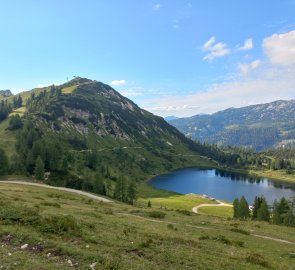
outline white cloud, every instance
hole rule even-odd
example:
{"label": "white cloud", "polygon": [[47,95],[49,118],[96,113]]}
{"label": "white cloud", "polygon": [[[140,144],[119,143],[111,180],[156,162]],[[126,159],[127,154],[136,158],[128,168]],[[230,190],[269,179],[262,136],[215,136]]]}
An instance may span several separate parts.
{"label": "white cloud", "polygon": [[264,39],[263,44],[263,50],[264,48],[266,54],[269,58],[271,63],[277,65],[290,65],[295,64],[295,30],[282,34],[274,34],[271,36]]}
{"label": "white cloud", "polygon": [[226,43],[221,43],[223,42],[216,43],[216,40],[214,36],[212,36],[203,46],[203,50],[208,53],[202,58],[205,60],[211,61],[218,57],[221,57],[230,54],[230,49],[227,45]]}
{"label": "white cloud", "polygon": [[261,65],[261,61],[260,60],[256,60],[254,61],[253,61],[247,64],[240,64],[238,67],[239,71],[243,74],[246,75],[251,71],[256,69]]}
{"label": "white cloud", "polygon": [[213,36],[203,45],[203,49],[205,50],[210,49],[211,45],[212,47],[213,45],[216,41],[214,36]]}
{"label": "white cloud", "polygon": [[110,82],[111,85],[116,86],[123,86],[127,84],[127,81],[125,80],[114,80]]}
{"label": "white cloud", "polygon": [[246,40],[245,41],[243,46],[238,49],[244,51],[247,50],[251,50],[253,47],[253,40],[254,39],[250,38]]}
{"label": "white cloud", "polygon": [[120,94],[129,98],[135,97],[142,96],[146,93],[145,89],[141,87],[133,87],[131,88],[120,91],[118,92],[122,93]]}
{"label": "white cloud", "polygon": [[162,5],[158,3],[156,4],[154,4],[153,7],[154,11],[159,11],[162,7]]}
{"label": "white cloud", "polygon": [[154,113],[162,116],[173,115],[185,117],[201,113],[212,113],[231,107],[241,107],[256,104],[269,102],[280,99],[295,99],[295,93],[294,89],[295,81],[295,68],[285,68],[278,71],[270,67],[262,72],[260,78],[254,79],[245,79],[238,81],[216,84],[211,86],[205,91],[194,94],[183,96],[168,96],[158,99],[147,101],[143,104],[141,104],[144,108]]}

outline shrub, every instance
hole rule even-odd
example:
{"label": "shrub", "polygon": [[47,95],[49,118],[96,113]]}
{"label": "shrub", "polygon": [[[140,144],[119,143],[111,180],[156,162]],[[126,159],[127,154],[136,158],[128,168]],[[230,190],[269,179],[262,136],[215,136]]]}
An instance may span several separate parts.
{"label": "shrub", "polygon": [[60,235],[67,233],[78,235],[81,233],[80,229],[75,218],[74,217],[70,215],[65,215],[67,216],[52,216],[43,218],[43,219],[40,225],[40,231],[47,233],[52,233]]}
{"label": "shrub", "polygon": [[61,206],[61,205],[57,203],[47,202],[43,202],[41,203],[40,204],[40,205],[47,206],[55,207],[56,208],[60,208]]}
{"label": "shrub", "polygon": [[11,205],[5,205],[7,206],[2,206],[0,209],[0,222],[1,220],[3,224],[15,224],[28,225],[32,225],[39,224],[41,219],[40,215],[38,210],[33,208],[19,207],[18,207]]}
{"label": "shrub", "polygon": [[178,212],[184,215],[190,216],[192,213],[188,210],[177,209],[177,213]]}
{"label": "shrub", "polygon": [[246,259],[247,262],[258,265],[268,268],[271,268],[270,264],[266,261],[262,255],[257,253],[252,253],[248,255]]}
{"label": "shrub", "polygon": [[212,239],[227,245],[232,245],[232,241],[227,238],[226,237],[222,235],[218,235],[218,236],[212,238]]}
{"label": "shrub", "polygon": [[164,218],[166,214],[160,211],[151,211],[153,212],[149,212],[148,215],[149,217],[162,219]]}
{"label": "shrub", "polygon": [[250,232],[242,229],[237,228],[233,228],[231,229],[230,230],[230,231],[240,233],[246,235],[250,235]]}
{"label": "shrub", "polygon": [[208,240],[211,238],[207,235],[203,235],[199,237],[199,240]]}

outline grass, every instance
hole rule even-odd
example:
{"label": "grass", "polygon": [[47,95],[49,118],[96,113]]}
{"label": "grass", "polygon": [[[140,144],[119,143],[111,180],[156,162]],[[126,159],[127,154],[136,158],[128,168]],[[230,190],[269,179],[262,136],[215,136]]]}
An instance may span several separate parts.
{"label": "grass", "polygon": [[261,171],[257,170],[250,170],[249,173],[252,174],[262,177],[264,177],[278,181],[283,181],[288,182],[295,183],[295,175],[293,174],[288,174],[287,175],[286,170],[265,170]]}
{"label": "grass", "polygon": [[16,153],[15,145],[16,141],[16,133],[12,131],[7,130],[7,128],[9,124],[9,119],[3,120],[5,121],[0,122],[0,148],[2,148],[6,153],[8,157],[10,157],[14,154]]}
{"label": "grass", "polygon": [[[40,228],[34,223],[27,222],[7,223],[0,219],[0,267],[12,269],[71,269],[75,267],[79,269],[90,269],[91,264],[96,263],[95,269],[225,269],[294,269],[294,259],[288,254],[295,251],[295,245],[287,244],[253,236],[256,234],[279,238],[295,242],[295,228],[282,227],[260,222],[240,221],[204,215],[196,215],[186,216],[178,211],[161,209],[161,218],[152,218],[158,210],[145,207],[131,206],[120,203],[101,203],[76,194],[36,187],[0,183],[0,194],[1,210],[8,211],[15,209],[21,216],[23,209],[30,209],[28,213],[36,213],[41,220],[49,224]],[[239,233],[245,231],[251,234]],[[20,248],[28,243],[26,248]],[[173,201],[177,201],[176,196]]]}
{"label": "grass", "polygon": [[193,207],[204,203],[214,203],[215,202],[205,198],[201,197],[203,196],[195,195],[171,195],[173,196],[165,197],[159,197],[147,199],[139,199],[138,202],[139,205],[147,205],[149,199],[151,202],[151,204],[153,208],[161,208],[177,210],[178,209],[183,210],[187,210],[191,211]]}
{"label": "grass", "polygon": [[79,85],[74,85],[72,86],[63,88],[62,91],[63,94],[69,94],[73,92],[78,86]]}
{"label": "grass", "polygon": [[209,206],[211,207],[201,207],[198,209],[198,213],[205,215],[215,216],[218,217],[231,218],[233,215],[233,208],[228,206],[220,206],[216,207],[212,206],[213,207]]}
{"label": "grass", "polygon": [[15,115],[18,114],[22,117],[26,111],[26,107],[24,106],[21,107],[16,109],[11,112],[9,116]]}

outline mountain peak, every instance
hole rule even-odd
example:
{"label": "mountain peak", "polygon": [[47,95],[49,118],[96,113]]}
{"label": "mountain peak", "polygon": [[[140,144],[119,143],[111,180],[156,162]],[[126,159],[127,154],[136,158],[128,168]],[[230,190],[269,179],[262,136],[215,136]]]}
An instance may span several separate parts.
{"label": "mountain peak", "polygon": [[0,96],[2,97],[6,97],[4,98],[8,97],[13,96],[12,92],[9,90],[0,90]]}

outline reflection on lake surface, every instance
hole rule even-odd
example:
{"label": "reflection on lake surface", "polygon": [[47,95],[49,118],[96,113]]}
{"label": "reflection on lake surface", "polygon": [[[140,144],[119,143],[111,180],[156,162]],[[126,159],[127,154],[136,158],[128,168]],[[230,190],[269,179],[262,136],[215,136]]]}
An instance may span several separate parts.
{"label": "reflection on lake surface", "polygon": [[158,188],[177,192],[183,194],[192,193],[201,194],[205,194],[212,197],[223,200],[232,201],[237,197],[245,196],[249,203],[252,204],[254,200],[255,196],[263,196],[267,199],[268,203],[273,203],[274,200],[283,197],[290,198],[295,196],[295,184],[284,182],[271,180],[266,178],[255,177],[244,174],[219,170],[220,169],[206,169],[206,170],[195,168],[188,168],[175,171],[168,174],[157,176],[150,181],[150,184]]}

